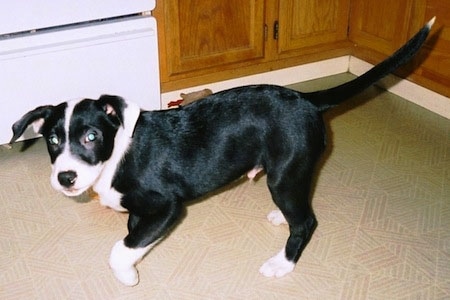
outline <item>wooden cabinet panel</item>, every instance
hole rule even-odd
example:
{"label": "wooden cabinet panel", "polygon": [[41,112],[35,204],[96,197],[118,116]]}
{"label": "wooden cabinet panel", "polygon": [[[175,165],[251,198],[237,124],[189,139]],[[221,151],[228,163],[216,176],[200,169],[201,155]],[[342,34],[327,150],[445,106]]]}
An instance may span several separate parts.
{"label": "wooden cabinet panel", "polygon": [[[400,1],[384,0],[216,0],[212,1],[192,0],[157,0],[157,6],[153,13],[158,21],[162,91],[168,91],[292,66],[333,57],[350,54],[374,64],[380,61],[397,49],[433,16],[438,16],[433,31],[435,35],[430,37],[422,51],[409,65],[398,72],[402,76],[407,76],[415,82],[450,97],[450,0],[404,0]],[[278,22],[278,38],[274,38],[274,22]]]}
{"label": "wooden cabinet panel", "polygon": [[433,17],[436,16],[436,21],[433,27],[430,37],[417,57],[414,58],[414,63],[409,71],[414,73],[412,79],[450,98],[450,1],[446,0],[422,0],[417,2],[411,24],[410,36]]}
{"label": "wooden cabinet panel", "polygon": [[384,0],[352,0],[352,6],[349,21],[350,25],[349,38],[359,46],[375,49],[384,54],[389,55],[405,42],[408,36],[409,21],[414,0],[404,0],[400,1]]}
{"label": "wooden cabinet panel", "polygon": [[408,0],[402,1],[380,0],[353,0],[350,18],[350,31],[349,37],[354,44],[353,55],[374,64],[380,61],[397,49],[435,15],[437,19],[430,35],[424,46],[411,62],[396,72],[400,77],[406,77],[419,84],[446,96],[450,98],[450,0]]}
{"label": "wooden cabinet panel", "polygon": [[347,35],[348,17],[350,0],[280,0],[279,5],[279,38],[278,53],[282,54],[289,51],[310,47],[314,47],[323,44],[347,40]]}
{"label": "wooden cabinet panel", "polygon": [[213,67],[261,58],[264,54],[264,0],[218,0],[212,1],[190,0],[165,0],[163,4],[164,8],[164,28],[159,29],[165,31],[165,46],[167,54],[166,58],[168,77],[185,72],[196,71]]}
{"label": "wooden cabinet panel", "polygon": [[[153,13],[157,20],[159,28],[158,35],[160,51],[160,63],[162,88],[163,92],[190,86],[268,71],[349,54],[351,47],[346,38],[347,28],[347,19],[350,0],[218,0],[212,1],[190,0],[165,0],[157,2],[157,6]],[[274,39],[273,23],[279,21],[279,39]]]}

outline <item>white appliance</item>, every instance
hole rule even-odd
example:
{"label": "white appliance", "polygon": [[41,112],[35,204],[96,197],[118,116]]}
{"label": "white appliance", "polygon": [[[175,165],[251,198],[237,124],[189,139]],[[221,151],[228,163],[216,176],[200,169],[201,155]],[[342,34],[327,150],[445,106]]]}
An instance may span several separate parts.
{"label": "white appliance", "polygon": [[155,0],[60,0],[56,1],[42,0],[11,0],[0,3],[0,144],[8,143],[12,135],[11,125],[28,111],[40,105],[55,104],[71,99],[91,97],[96,99],[102,94],[116,94],[134,102],[146,109],[160,109],[160,89],[156,21],[149,13],[155,6]]}

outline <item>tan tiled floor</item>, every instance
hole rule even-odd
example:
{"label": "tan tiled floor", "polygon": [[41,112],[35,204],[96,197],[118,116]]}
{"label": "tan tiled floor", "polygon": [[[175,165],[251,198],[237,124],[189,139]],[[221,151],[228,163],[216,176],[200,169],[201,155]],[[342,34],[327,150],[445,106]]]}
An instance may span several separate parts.
{"label": "tan tiled floor", "polygon": [[[123,287],[111,274],[107,262],[111,245],[125,235],[127,215],[111,211],[86,198],[69,199],[51,190],[48,178],[50,171],[49,160],[42,140],[21,154],[18,143],[13,150],[0,149],[0,196],[2,216],[0,222],[0,299],[450,299],[450,121],[386,92],[372,88],[363,94],[326,114],[330,129],[330,146],[318,177],[313,204],[320,224],[294,272],[282,279],[266,279],[258,273],[258,266],[282,247],[288,234],[286,226],[274,227],[264,217],[274,207],[265,184],[264,176],[254,183],[245,180],[204,201],[188,206],[188,215],[177,228],[138,265],[142,282],[135,288]],[[348,79],[348,74],[297,85],[304,90],[315,89]]]}

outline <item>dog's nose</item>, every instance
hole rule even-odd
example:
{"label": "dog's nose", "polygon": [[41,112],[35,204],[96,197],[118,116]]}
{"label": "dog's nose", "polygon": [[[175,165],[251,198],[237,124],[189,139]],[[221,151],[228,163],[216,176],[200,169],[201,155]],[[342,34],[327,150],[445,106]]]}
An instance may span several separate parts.
{"label": "dog's nose", "polygon": [[65,187],[69,187],[73,186],[76,180],[77,175],[76,172],[72,171],[67,171],[63,172],[60,172],[58,175],[58,180],[61,185]]}

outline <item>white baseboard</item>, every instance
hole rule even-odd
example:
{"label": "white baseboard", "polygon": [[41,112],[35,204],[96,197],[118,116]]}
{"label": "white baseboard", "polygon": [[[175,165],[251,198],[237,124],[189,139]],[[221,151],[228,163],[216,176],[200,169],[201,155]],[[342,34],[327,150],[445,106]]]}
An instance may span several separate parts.
{"label": "white baseboard", "polygon": [[180,93],[187,93],[208,88],[215,92],[239,86],[254,84],[269,84],[280,85],[282,86],[337,74],[348,72],[349,56],[344,56],[335,58],[283,69],[247,76],[228,80],[209,84],[192,87],[181,90],[179,90],[163,93],[161,97],[161,107],[164,109],[168,107],[168,103],[180,99]]}
{"label": "white baseboard", "polygon": [[[398,77],[394,75],[389,75],[378,83],[379,86],[407,100],[427,109],[448,119],[450,119],[450,98],[444,96],[407,80]],[[362,74],[374,66],[373,65],[352,56],[351,55],[349,62],[349,72],[358,76]]]}
{"label": "white baseboard", "polygon": [[[356,75],[360,75],[370,69],[373,65],[352,56],[343,56],[340,57],[278,70],[209,84],[192,87],[181,90],[173,91],[162,94],[161,99],[162,109],[167,108],[169,102],[180,99],[180,93],[187,93],[208,88],[215,92],[234,87],[252,84],[265,84],[286,85],[338,74],[348,72]],[[393,75],[390,75],[382,80],[379,85],[393,93],[402,97],[433,112],[450,119],[450,98],[444,96],[422,87],[407,80],[402,79]]]}

